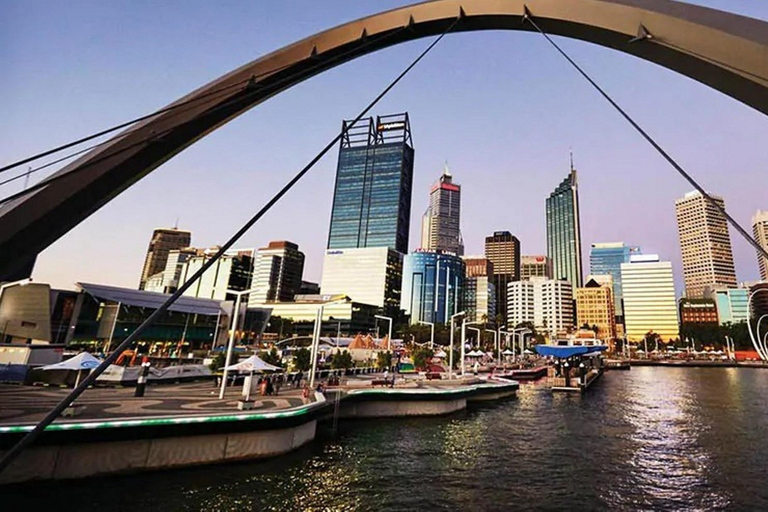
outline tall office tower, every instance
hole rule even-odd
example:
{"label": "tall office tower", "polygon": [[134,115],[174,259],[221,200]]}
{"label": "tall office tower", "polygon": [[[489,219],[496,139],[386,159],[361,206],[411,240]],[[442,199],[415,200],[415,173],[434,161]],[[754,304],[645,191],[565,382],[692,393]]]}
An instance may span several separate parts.
{"label": "tall office tower", "polygon": [[551,339],[573,330],[574,324],[573,297],[573,290],[571,284],[565,280],[550,280],[539,277],[533,277],[525,281],[516,281],[508,283],[508,314],[507,319],[508,325],[514,327],[524,322],[532,322],[538,331],[548,334]]}
{"label": "tall office tower", "polygon": [[629,263],[631,255],[637,255],[641,252],[639,247],[627,246],[622,242],[615,242],[611,243],[593,243],[591,247],[590,258],[590,275],[610,275],[613,282],[613,293],[615,313],[617,317],[617,321],[623,324],[623,320],[621,268],[621,263]]}
{"label": "tall office tower", "polygon": [[461,186],[453,182],[446,163],[443,173],[439,179],[432,187],[430,194],[430,203],[422,219],[422,235],[421,248],[427,250],[448,252],[459,255],[463,255],[463,243],[460,231],[460,208]]}
{"label": "tall office tower", "polygon": [[667,261],[661,262],[658,255],[632,255],[629,263],[621,263],[621,274],[624,299],[624,313],[627,338],[631,341],[641,341],[650,330],[656,333],[665,341],[677,338],[679,333],[676,296],[671,262]]}
{"label": "tall office tower", "polygon": [[399,310],[402,279],[402,259],[408,248],[414,155],[408,113],[359,120],[354,126],[345,121],[343,125],[344,135],[341,140],[328,244],[324,259],[321,289],[323,294],[345,294],[357,302],[379,306],[392,314]]}
{"label": "tall office tower", "polygon": [[606,274],[601,280],[595,276],[589,276],[587,282],[583,288],[576,289],[576,300],[577,326],[589,325],[589,327],[596,326],[597,330],[596,334],[598,338],[609,342],[617,337],[615,306],[613,295],[613,284],[611,276]]}
{"label": "tall office tower", "polygon": [[466,312],[468,321],[475,322],[495,322],[496,312],[496,295],[493,280],[493,265],[488,259],[481,256],[464,256],[465,270],[465,293],[464,308]]}
{"label": "tall office tower", "polygon": [[[726,218],[696,190],[677,200],[675,204],[680,246],[681,249],[686,298],[702,298],[706,286],[721,285],[736,287],[737,283],[733,257]],[[725,208],[724,201],[720,196],[711,196],[720,207]]]}
{"label": "tall office tower", "polygon": [[567,178],[550,194],[546,201],[547,247],[547,254],[552,262],[553,274],[553,279],[566,279],[575,287],[581,287],[583,282],[579,207],[577,177],[576,171],[571,165],[571,171]]}
{"label": "tall office tower", "polygon": [[416,251],[405,256],[403,264],[402,303],[402,308],[410,317],[410,322],[414,324],[423,321],[443,324],[450,321],[450,317],[460,311],[465,291],[465,262],[459,257],[449,253],[426,251]]}
{"label": "tall office tower", "polygon": [[523,255],[521,258],[521,280],[527,280],[533,277],[544,277],[548,279],[552,279],[552,269],[551,262],[547,256],[543,255]]}
{"label": "tall office tower", "polygon": [[155,229],[149,244],[143,268],[139,285],[139,289],[143,290],[146,282],[150,277],[165,270],[169,251],[189,247],[191,243],[191,232],[177,229]]}
{"label": "tall office tower", "polygon": [[[234,300],[235,296],[228,292],[228,290],[241,291],[250,289],[253,277],[255,251],[251,249],[232,249],[227,252],[194,283],[183,295],[187,296],[220,300]],[[198,255],[191,257],[183,264],[178,281],[183,283],[197,271],[218,252],[219,247],[214,247],[203,251]]]}
{"label": "tall office tower", "polygon": [[380,117],[363,119],[351,126],[347,120],[343,122],[344,135],[341,141],[327,249],[338,249],[376,247],[388,247],[401,253],[407,253],[408,247],[414,155],[408,113]]}
{"label": "tall office tower", "polygon": [[[755,240],[766,250],[768,250],[768,211],[760,211],[759,209],[752,219],[753,233]],[[757,255],[761,279],[764,281],[768,281],[768,259],[759,252]]]}
{"label": "tall office tower", "polygon": [[493,265],[494,277],[493,281],[496,291],[496,314],[504,319],[507,319],[507,286],[509,282],[520,280],[520,264],[521,260],[519,239],[507,231],[497,231],[491,236],[485,238],[485,256]]}
{"label": "tall office tower", "polygon": [[271,241],[267,247],[258,249],[254,266],[254,276],[251,287],[256,290],[249,295],[249,304],[263,304],[269,302],[289,302],[294,300],[294,296],[300,292],[305,258],[304,253],[300,251],[297,244],[287,241]]}

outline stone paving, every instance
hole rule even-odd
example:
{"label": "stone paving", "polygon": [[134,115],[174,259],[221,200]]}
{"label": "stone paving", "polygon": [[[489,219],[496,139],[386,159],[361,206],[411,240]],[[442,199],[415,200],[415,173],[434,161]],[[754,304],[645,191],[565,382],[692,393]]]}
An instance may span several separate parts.
{"label": "stone paving", "polygon": [[[132,417],[201,415],[228,412],[237,412],[237,402],[241,397],[242,385],[228,387],[223,401],[218,399],[219,390],[211,381],[176,384],[153,385],[146,388],[145,397],[134,398],[134,388],[90,388],[76,400],[76,404],[86,406],[74,419],[78,420],[113,419]],[[0,385],[0,425],[31,423],[42,419],[71,389],[64,388],[10,385]],[[278,396],[259,396],[253,393],[250,398],[256,401],[257,410],[270,410],[294,407],[305,403],[300,390],[283,386]]]}

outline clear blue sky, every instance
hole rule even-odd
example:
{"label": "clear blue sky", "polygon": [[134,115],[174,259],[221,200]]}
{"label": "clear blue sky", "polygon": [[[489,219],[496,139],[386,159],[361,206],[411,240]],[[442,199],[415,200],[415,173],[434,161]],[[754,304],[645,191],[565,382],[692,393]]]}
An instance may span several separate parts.
{"label": "clear blue sky", "polygon": [[[496,230],[508,230],[520,237],[523,254],[545,253],[544,199],[568,172],[568,150],[572,146],[579,175],[585,257],[592,242],[623,240],[674,262],[678,286],[682,280],[673,201],[690,189],[538,35],[509,32],[486,32],[450,35],[379,106],[375,113],[410,112],[416,152],[411,247],[418,246],[420,216],[426,206],[430,183],[438,177],[445,159],[463,189],[462,226],[468,253],[481,253],[485,236]],[[45,1],[5,0],[0,5],[0,163],[6,163],[163,106],[216,77],[284,45],[343,22],[411,2],[394,0],[278,1]],[[152,228],[174,225],[193,230],[193,245],[208,246],[222,242],[339,131],[341,119],[352,117],[429,42],[421,40],[363,57],[301,84],[235,120],[166,163],[66,235],[39,257],[34,279],[68,289],[78,280],[136,287]],[[563,46],[711,191],[723,195],[732,214],[746,225],[757,208],[768,209],[765,163],[768,159],[768,118],[696,82],[630,56],[577,41],[561,40]],[[319,280],[328,227],[337,152],[333,152],[238,245],[258,248],[273,239],[292,239],[307,253],[305,279]],[[701,0],[696,3],[768,20],[768,4],[759,1]],[[758,277],[754,251],[731,230],[739,281]],[[2,195],[20,190],[16,183],[1,190]]]}

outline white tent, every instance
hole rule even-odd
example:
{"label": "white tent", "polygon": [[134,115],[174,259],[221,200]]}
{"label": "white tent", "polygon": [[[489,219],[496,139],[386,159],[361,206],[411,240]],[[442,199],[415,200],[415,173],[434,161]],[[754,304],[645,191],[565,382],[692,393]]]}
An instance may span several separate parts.
{"label": "white tent", "polygon": [[256,373],[266,371],[280,371],[282,368],[267,363],[254,354],[250,357],[238,363],[229,366],[225,368],[227,371],[231,371],[235,370],[239,371]]}
{"label": "white tent", "polygon": [[73,370],[77,371],[77,375],[75,385],[76,388],[79,383],[81,372],[83,370],[91,370],[99,366],[102,361],[87,352],[82,352],[76,356],[62,362],[54,364],[43,366],[41,370]]}
{"label": "white tent", "polygon": [[233,365],[227,366],[225,369],[229,371],[233,371],[250,372],[250,374],[246,379],[244,386],[245,399],[246,401],[250,400],[253,374],[268,371],[280,371],[282,368],[274,366],[264,361],[255,354],[248,358]]}

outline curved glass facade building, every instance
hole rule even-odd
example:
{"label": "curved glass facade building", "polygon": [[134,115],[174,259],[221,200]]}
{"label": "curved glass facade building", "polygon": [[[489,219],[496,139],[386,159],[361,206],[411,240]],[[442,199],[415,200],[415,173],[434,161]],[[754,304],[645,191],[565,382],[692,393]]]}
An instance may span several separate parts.
{"label": "curved glass facade building", "polygon": [[405,256],[403,266],[402,299],[401,307],[409,316],[412,324],[422,321],[437,323],[448,323],[452,315],[460,311],[463,301],[465,282],[465,263],[460,257],[452,254],[428,251],[416,251]]}
{"label": "curved glass facade building", "polygon": [[546,201],[547,239],[547,254],[552,263],[553,273],[553,278],[559,280],[564,279],[570,282],[575,289],[583,285],[582,276],[581,245],[578,191],[576,171],[572,169],[570,174],[550,195]]}

